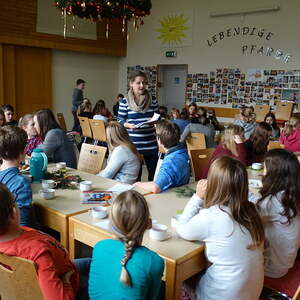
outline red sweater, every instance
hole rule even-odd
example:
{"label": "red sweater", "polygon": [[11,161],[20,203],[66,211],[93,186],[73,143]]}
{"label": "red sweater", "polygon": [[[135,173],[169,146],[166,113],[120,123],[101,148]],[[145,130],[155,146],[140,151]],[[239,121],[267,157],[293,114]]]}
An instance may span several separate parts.
{"label": "red sweater", "polygon": [[284,145],[284,148],[289,150],[293,152],[300,152],[300,129],[296,130],[294,130],[292,134],[288,136],[287,136],[283,133],[281,133],[280,139],[280,143]]}
{"label": "red sweater", "polygon": [[230,151],[221,143],[222,144],[219,144],[213,154],[206,169],[204,170],[203,174],[203,178],[207,178],[208,173],[210,166],[216,158],[223,156],[229,156],[236,159],[240,161],[244,164],[246,165],[247,160],[247,156],[245,147],[244,143],[236,144],[237,152],[238,152],[238,156],[232,155],[234,154]]}
{"label": "red sweater", "polygon": [[[21,257],[33,261],[36,265],[39,284],[45,300],[74,300],[79,286],[79,275],[64,248],[60,243],[50,236],[35,230],[24,227],[21,228],[25,231],[20,236],[13,240],[5,242],[0,242],[0,252],[7,255]],[[64,274],[74,269],[74,273],[71,277],[71,284],[64,284],[61,279]]]}

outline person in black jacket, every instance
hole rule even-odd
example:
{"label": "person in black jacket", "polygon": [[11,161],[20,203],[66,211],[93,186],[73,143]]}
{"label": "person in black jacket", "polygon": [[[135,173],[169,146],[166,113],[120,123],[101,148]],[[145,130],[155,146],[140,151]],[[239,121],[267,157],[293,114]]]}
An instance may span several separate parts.
{"label": "person in black jacket", "polygon": [[122,94],[118,94],[117,98],[117,102],[116,103],[113,107],[113,113],[115,117],[118,117],[119,103],[124,97],[124,95]]}
{"label": "person in black jacket", "polygon": [[83,90],[85,86],[85,81],[82,79],[78,79],[76,82],[76,86],[73,91],[72,100],[72,112],[74,120],[74,124],[72,130],[73,132],[79,125],[79,121],[77,116],[77,112],[78,108],[82,103],[84,98],[83,95]]}

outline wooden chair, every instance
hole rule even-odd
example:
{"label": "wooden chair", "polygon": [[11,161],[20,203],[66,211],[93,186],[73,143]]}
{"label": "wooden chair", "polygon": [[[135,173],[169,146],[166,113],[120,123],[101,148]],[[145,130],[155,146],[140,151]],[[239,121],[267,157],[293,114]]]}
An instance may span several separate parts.
{"label": "wooden chair", "polygon": [[90,127],[92,132],[93,138],[95,141],[99,141],[106,142],[107,140],[105,126],[105,124],[103,120],[97,120],[89,119]]}
{"label": "wooden chair", "polygon": [[276,105],[275,114],[276,120],[283,121],[285,121],[289,120],[292,112],[293,107],[293,103],[289,102],[276,101]]}
{"label": "wooden chair", "polygon": [[269,141],[268,148],[267,146],[268,151],[273,149],[277,149],[284,148],[284,145],[280,144],[280,142],[278,141]]}
{"label": "wooden chair", "polygon": [[299,285],[296,292],[293,297],[292,300],[300,300],[300,285]]}
{"label": "wooden chair", "polygon": [[92,131],[90,126],[89,119],[86,117],[78,117],[82,131],[82,135],[84,138],[84,143],[86,140],[86,138],[91,138],[92,140],[93,136]]}
{"label": "wooden chair", "polygon": [[187,148],[190,153],[191,150],[200,149],[204,149],[206,148],[205,135],[201,133],[191,133],[191,134],[186,140]]}
{"label": "wooden chair", "polygon": [[23,300],[43,300],[44,298],[38,283],[37,275],[35,266],[34,262],[26,259],[13,256],[8,256],[0,253],[0,296],[1,300],[10,300],[14,299]]}
{"label": "wooden chair", "polygon": [[82,171],[93,174],[98,174],[100,171],[102,167],[107,149],[106,147],[105,147],[83,143],[81,149],[79,157],[78,165],[77,169]]}
{"label": "wooden chair", "polygon": [[67,129],[65,119],[63,113],[57,113],[57,116],[58,122],[61,128],[65,131],[67,131]]}
{"label": "wooden chair", "polygon": [[157,162],[157,164],[155,172],[153,181],[155,181],[157,177],[161,166],[163,161],[163,159],[159,158]]}
{"label": "wooden chair", "polygon": [[203,175],[204,171],[207,167],[213,153],[214,153],[215,149],[216,148],[209,148],[205,149],[190,150],[190,154],[192,166],[192,168],[195,178],[196,181],[203,179]]}
{"label": "wooden chair", "polygon": [[265,116],[270,110],[270,106],[268,105],[255,105],[254,112],[256,115],[256,122],[260,122],[264,121]]}

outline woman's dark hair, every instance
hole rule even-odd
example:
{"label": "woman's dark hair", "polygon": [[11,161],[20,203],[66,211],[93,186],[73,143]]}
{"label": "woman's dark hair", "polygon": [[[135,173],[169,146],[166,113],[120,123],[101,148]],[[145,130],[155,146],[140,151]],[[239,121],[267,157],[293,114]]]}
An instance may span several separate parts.
{"label": "woman's dark hair", "polygon": [[261,181],[263,186],[260,192],[262,196],[257,203],[259,207],[262,202],[268,197],[276,196],[279,192],[283,192],[281,199],[281,203],[283,207],[283,211],[281,215],[287,217],[287,223],[289,224],[292,218],[296,217],[300,211],[300,165],[298,160],[294,153],[285,149],[273,149],[266,154],[265,159],[266,174]]}
{"label": "woman's dark hair", "polygon": [[39,134],[42,140],[44,141],[46,135],[49,130],[53,129],[57,129],[57,128],[61,129],[61,128],[55,118],[53,112],[49,109],[42,109],[33,114],[36,116],[40,130],[40,132]]}
{"label": "woman's dark hair", "polygon": [[4,104],[1,108],[4,112],[9,111],[14,112],[14,109],[12,105],[8,104]]}
{"label": "woman's dark hair", "polygon": [[1,235],[5,234],[9,226],[10,220],[10,219],[13,215],[13,210],[15,206],[15,200],[13,195],[4,184],[0,183],[0,231],[0,235]]}
{"label": "woman's dark hair", "polygon": [[98,100],[94,107],[93,111],[93,115],[104,115],[106,112],[106,105],[104,100],[100,99],[101,100]]}
{"label": "woman's dark hair", "polygon": [[198,124],[207,125],[209,123],[208,119],[204,116],[200,116],[198,117],[194,117],[189,120],[191,121],[189,122]]}
{"label": "woman's dark hair", "polygon": [[259,122],[261,123],[257,124],[254,131],[250,137],[250,140],[253,144],[253,148],[255,153],[259,154],[263,154],[267,152],[267,148],[271,134],[272,134],[272,129],[270,125],[268,123],[264,122]]}
{"label": "woman's dark hair", "polygon": [[273,119],[273,123],[272,126],[275,130],[279,129],[278,124],[277,126],[276,118],[274,114],[275,113],[270,112],[266,114],[264,120],[265,123],[267,121],[265,120],[269,117],[271,117]]}

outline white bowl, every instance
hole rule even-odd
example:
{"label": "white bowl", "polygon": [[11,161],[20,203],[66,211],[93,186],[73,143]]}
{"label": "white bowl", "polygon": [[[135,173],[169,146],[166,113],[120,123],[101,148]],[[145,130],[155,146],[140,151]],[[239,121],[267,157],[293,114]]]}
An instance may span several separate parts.
{"label": "white bowl", "polygon": [[263,165],[260,163],[252,163],[252,167],[251,165],[252,169],[257,170],[259,170],[263,168]]}
{"label": "white bowl", "polygon": [[80,190],[84,192],[85,191],[90,191],[92,188],[92,181],[81,181],[79,187],[80,185]]}
{"label": "white bowl", "polygon": [[93,218],[97,218],[101,219],[106,217],[107,215],[107,208],[102,206],[99,206],[95,207],[91,209],[91,213],[93,217]]}
{"label": "white bowl", "polygon": [[39,195],[43,198],[47,200],[53,199],[55,196],[55,191],[54,189],[50,189],[46,188],[48,189],[43,189],[39,191]]}
{"label": "white bowl", "polygon": [[160,241],[168,239],[170,237],[168,231],[168,227],[166,225],[160,224],[153,224],[152,227],[149,232],[149,236],[151,239]]}

